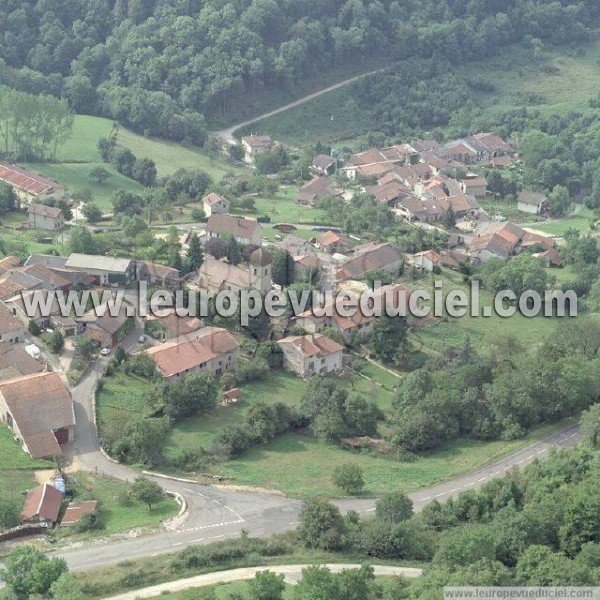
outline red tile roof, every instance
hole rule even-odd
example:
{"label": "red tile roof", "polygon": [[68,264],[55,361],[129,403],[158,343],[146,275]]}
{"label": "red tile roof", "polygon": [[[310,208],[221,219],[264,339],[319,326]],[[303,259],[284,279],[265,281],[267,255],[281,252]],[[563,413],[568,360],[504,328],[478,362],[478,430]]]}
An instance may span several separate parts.
{"label": "red tile roof", "polygon": [[40,520],[49,521],[55,523],[58,519],[63,498],[62,493],[52,486],[48,484],[44,484],[31,490],[27,493],[23,508],[19,518],[23,522],[40,517]]}
{"label": "red tile roof", "polygon": [[33,195],[38,195],[61,189],[61,186],[50,180],[39,176],[14,165],[0,164],[0,180],[5,182],[23,191]]}

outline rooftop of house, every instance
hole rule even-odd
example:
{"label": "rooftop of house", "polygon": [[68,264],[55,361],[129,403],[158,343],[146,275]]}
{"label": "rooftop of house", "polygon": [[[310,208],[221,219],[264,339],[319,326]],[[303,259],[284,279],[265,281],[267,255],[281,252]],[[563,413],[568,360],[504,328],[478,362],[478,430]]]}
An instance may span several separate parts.
{"label": "rooftop of house", "polygon": [[224,260],[218,260],[211,256],[206,255],[198,271],[201,287],[205,286],[210,288],[219,289],[224,283],[228,283],[240,288],[246,288],[250,286],[250,272],[248,268],[238,265],[234,265]]}
{"label": "rooftop of house", "polygon": [[213,192],[205,196],[202,201],[210,206],[220,202],[224,202],[230,204],[229,200],[228,200],[223,196]]}
{"label": "rooftop of house", "polygon": [[248,145],[252,147],[260,148],[261,147],[270,147],[273,143],[272,138],[268,135],[256,135],[252,134],[252,135],[242,137],[242,141]]}
{"label": "rooftop of house", "polygon": [[63,189],[63,187],[53,181],[40,176],[12,164],[0,164],[0,180],[1,180],[27,193],[34,195],[38,195],[49,192]]}
{"label": "rooftop of house", "polygon": [[348,238],[334,231],[329,230],[318,236],[317,240],[320,246],[325,247],[333,245],[341,242],[350,244],[351,243]]}
{"label": "rooftop of house", "polygon": [[60,208],[56,207],[49,206],[42,204],[33,203],[29,205],[28,210],[29,214],[33,214],[50,218],[56,219],[62,216],[63,212]]}
{"label": "rooftop of house", "polygon": [[343,351],[344,347],[332,339],[322,334],[309,334],[301,336],[289,336],[276,342],[281,345],[291,345],[307,358],[316,356],[322,358],[337,352]]}
{"label": "rooftop of house", "polygon": [[68,268],[101,271],[124,274],[129,270],[132,264],[132,259],[76,253],[72,253],[64,265]]}
{"label": "rooftop of house", "polygon": [[487,250],[507,259],[519,245],[526,246],[532,246],[538,244],[547,249],[553,247],[553,243],[551,239],[543,236],[523,229],[514,223],[508,221],[501,223],[493,223],[489,225],[475,237],[471,241],[469,245],[469,251],[474,252],[483,250]]}
{"label": "rooftop of house", "polygon": [[73,426],[75,422],[72,399],[69,391],[58,374],[51,372],[43,372],[18,377],[0,382],[0,391],[20,432],[34,457],[45,455],[33,452],[27,437],[39,434],[46,436],[54,430]]}
{"label": "rooftop of house", "polygon": [[39,517],[46,521],[57,522],[63,499],[63,494],[54,487],[49,484],[45,483],[29,491],[26,496],[23,508],[20,515],[21,522],[29,521],[34,518]]}
{"label": "rooftop of house", "polygon": [[182,336],[201,329],[204,325],[203,321],[197,317],[189,316],[180,317],[176,313],[175,307],[162,309],[163,316],[153,315],[149,315],[147,321],[159,321],[168,333],[178,336]]}
{"label": "rooftop of house", "polygon": [[219,213],[210,216],[206,226],[206,230],[211,233],[226,234],[236,237],[251,239],[257,230],[261,231],[261,226],[256,220],[247,218]]}
{"label": "rooftop of house", "polygon": [[92,513],[96,510],[98,504],[98,500],[87,500],[89,501],[73,502],[69,503],[59,525],[68,527],[77,524],[85,514]]}
{"label": "rooftop of house", "polygon": [[23,328],[23,326],[21,322],[4,303],[0,302],[0,335],[8,333],[19,330]]}
{"label": "rooftop of house", "polygon": [[204,327],[194,338],[183,341],[176,340],[165,343],[147,350],[147,354],[152,357],[163,377],[169,377],[196,367],[226,353],[232,352],[237,349],[239,345],[235,338],[225,329],[214,327]]}
{"label": "rooftop of house", "polygon": [[311,201],[329,196],[340,196],[342,191],[334,187],[328,177],[318,176],[305,183],[300,189],[297,198],[300,201],[304,200]]}
{"label": "rooftop of house", "polygon": [[338,269],[337,274],[339,278],[348,279],[358,279],[373,270],[386,268],[390,265],[402,260],[402,255],[399,250],[387,243],[380,243],[372,242],[355,247],[354,256],[350,258]]}
{"label": "rooftop of house", "polygon": [[524,190],[519,193],[518,198],[518,202],[533,206],[538,206],[542,203],[547,200],[547,196],[541,193],[536,192],[529,190]]}
{"label": "rooftop of house", "polygon": [[313,166],[320,169],[326,169],[335,164],[335,158],[327,155],[322,154],[317,156],[313,159],[312,164]]}
{"label": "rooftop of house", "polygon": [[40,372],[43,370],[42,365],[28,354],[24,349],[24,345],[6,342],[0,342],[0,380],[13,379],[18,377]]}

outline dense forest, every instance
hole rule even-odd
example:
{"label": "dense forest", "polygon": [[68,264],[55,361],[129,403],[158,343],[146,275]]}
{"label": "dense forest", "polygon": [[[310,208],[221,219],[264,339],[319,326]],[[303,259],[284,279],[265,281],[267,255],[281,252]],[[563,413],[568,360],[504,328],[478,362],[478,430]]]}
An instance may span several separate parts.
{"label": "dense forest", "polygon": [[[392,128],[400,126],[407,112],[391,100],[407,82],[407,70],[412,61],[433,59],[438,66],[412,69],[413,76],[438,80],[436,97],[462,84],[444,76],[436,69],[492,54],[500,47],[524,41],[552,44],[580,44],[587,39],[589,28],[600,18],[600,8],[595,0],[545,2],[541,0],[408,0],[404,1],[314,0],[242,0],[235,2],[192,0],[75,0],[66,4],[56,0],[6,0],[0,7],[0,84],[31,93],[44,93],[67,99],[73,111],[111,117],[138,131],[177,140],[202,141],[206,120],[225,116],[250,93],[277,88],[300,88],[306,80],[325,70],[377,60],[380,66],[402,65],[376,80],[370,79],[357,88],[362,100],[375,103],[377,119]],[[411,93],[410,103],[415,106],[432,92],[416,85]],[[430,120],[435,126],[447,116],[432,114]],[[460,95],[452,95],[460,106]]]}

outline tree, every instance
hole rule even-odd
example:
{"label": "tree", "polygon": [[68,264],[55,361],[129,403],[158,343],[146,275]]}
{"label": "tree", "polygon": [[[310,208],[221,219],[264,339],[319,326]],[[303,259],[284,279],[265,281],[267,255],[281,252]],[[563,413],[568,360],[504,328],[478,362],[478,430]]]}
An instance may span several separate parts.
{"label": "tree", "polygon": [[238,242],[230,235],[226,241],[227,245],[227,258],[229,262],[233,265],[237,265],[241,260],[241,254]]}
{"label": "tree", "polygon": [[46,336],[45,341],[48,346],[50,350],[53,354],[60,355],[64,348],[65,343],[64,338],[60,331],[54,330],[52,333]]}
{"label": "tree", "polygon": [[69,203],[65,198],[61,198],[56,202],[56,206],[63,211],[63,214],[66,221],[71,221],[74,216],[71,207]]}
{"label": "tree", "polygon": [[89,223],[95,223],[99,222],[102,218],[102,212],[95,203],[89,202],[84,205],[82,209],[82,213]]}
{"label": "tree", "polygon": [[132,167],[131,173],[131,177],[146,187],[151,187],[155,185],[157,176],[157,170],[154,161],[148,158],[144,158],[140,159],[136,159]]}
{"label": "tree", "polygon": [[26,600],[34,594],[44,595],[50,591],[52,585],[60,578],[62,574],[67,572],[67,566],[65,560],[61,558],[49,558],[42,552],[29,545],[20,545],[13,549],[9,554],[4,563],[4,569],[2,573],[2,579],[6,582],[9,589],[18,600]]}
{"label": "tree", "polygon": [[0,497],[0,530],[12,528],[20,523],[19,518],[20,510],[17,498],[9,496],[11,495],[4,493]]}
{"label": "tree", "polygon": [[337,550],[343,547],[344,543],[345,525],[339,509],[322,498],[313,498],[304,503],[299,515],[300,523],[297,531],[299,539],[308,547],[318,548],[326,550]]}
{"label": "tree", "polygon": [[600,447],[600,405],[598,403],[591,406],[588,410],[583,412],[581,416],[581,427],[583,438],[594,448]]}
{"label": "tree", "polygon": [[83,592],[81,583],[69,573],[64,573],[51,585],[50,590],[52,597],[56,600],[85,600],[89,597]]}
{"label": "tree", "polygon": [[456,228],[456,216],[452,205],[449,205],[447,210],[442,214],[441,222],[444,227],[449,230]]}
{"label": "tree", "polygon": [[481,560],[494,561],[496,554],[494,535],[490,527],[478,525],[469,525],[446,533],[441,539],[438,549],[435,554],[433,560],[434,564],[442,564],[451,568],[469,565]]}
{"label": "tree", "polygon": [[126,360],[127,356],[125,351],[123,347],[119,345],[116,349],[114,357],[117,364],[121,364],[122,363]]}
{"label": "tree", "polygon": [[251,600],[281,600],[283,596],[283,592],[285,588],[284,576],[276,574],[270,571],[258,571],[255,575],[254,579],[249,584]]}
{"label": "tree", "polygon": [[141,476],[135,479],[131,487],[131,495],[137,500],[146,504],[151,511],[153,506],[164,497],[164,493],[159,484],[145,477]]}
{"label": "tree", "polygon": [[93,356],[96,350],[96,345],[92,339],[88,336],[84,334],[80,334],[75,337],[75,348],[78,354],[85,360],[90,360]]}
{"label": "tree", "polygon": [[227,254],[227,243],[224,239],[220,238],[212,238],[207,240],[205,244],[205,248],[206,252],[214,258],[218,260],[226,256]]}
{"label": "tree", "polygon": [[69,248],[72,253],[97,254],[99,250],[98,245],[91,232],[83,226],[75,226],[71,231],[69,241]]}
{"label": "tree", "polygon": [[187,257],[189,258],[191,270],[197,270],[201,265],[203,261],[203,250],[201,242],[197,234],[194,232],[191,236],[188,245]]}
{"label": "tree", "polygon": [[173,423],[183,419],[211,409],[215,407],[218,397],[218,388],[214,378],[206,374],[191,373],[187,375],[183,381],[163,386],[163,394],[165,405],[164,413]]}
{"label": "tree", "polygon": [[568,190],[565,186],[557,185],[552,190],[552,191],[549,195],[549,202],[552,215],[557,216],[562,216],[567,212],[571,204],[571,198]]}
{"label": "tree", "polygon": [[32,320],[30,320],[28,326],[28,332],[32,335],[37,337],[41,334],[41,330],[39,326],[36,321]]}
{"label": "tree", "polygon": [[3,182],[0,182],[0,215],[9,211],[15,210],[18,205],[18,197],[13,187]]}
{"label": "tree", "polygon": [[275,248],[272,252],[272,281],[277,284],[283,286],[289,285],[294,280],[294,260],[290,253],[286,250]]}
{"label": "tree", "polygon": [[242,161],[245,156],[245,149],[241,142],[237,142],[239,143],[229,145],[228,150],[230,157],[235,161]]}
{"label": "tree", "polygon": [[407,331],[406,318],[398,316],[390,316],[384,314],[376,320],[370,342],[370,352],[374,357],[383,359],[389,361],[395,357],[405,348],[407,341]]}
{"label": "tree", "polygon": [[95,181],[99,184],[103,184],[111,177],[111,173],[107,171],[103,166],[97,166],[92,169],[89,174],[89,178]]}
{"label": "tree", "polygon": [[381,497],[377,502],[376,507],[376,517],[378,521],[391,525],[408,520],[413,516],[413,502],[407,495],[401,492],[390,492]]}
{"label": "tree", "polygon": [[346,464],[340,465],[334,469],[333,476],[333,483],[339,488],[348,494],[356,494],[362,490],[364,486],[363,472],[360,466],[354,463],[348,463]]}

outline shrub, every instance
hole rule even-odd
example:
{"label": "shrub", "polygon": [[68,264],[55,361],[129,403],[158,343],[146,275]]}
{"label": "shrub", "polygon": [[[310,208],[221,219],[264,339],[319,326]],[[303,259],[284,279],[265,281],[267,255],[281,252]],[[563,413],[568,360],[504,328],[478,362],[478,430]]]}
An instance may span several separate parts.
{"label": "shrub", "polygon": [[363,471],[357,464],[349,463],[336,467],[334,470],[332,479],[334,484],[348,494],[355,494],[359,492],[363,489],[364,485]]}

